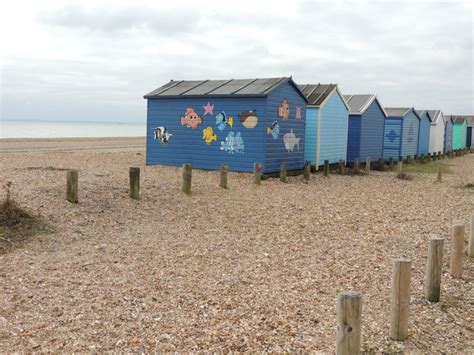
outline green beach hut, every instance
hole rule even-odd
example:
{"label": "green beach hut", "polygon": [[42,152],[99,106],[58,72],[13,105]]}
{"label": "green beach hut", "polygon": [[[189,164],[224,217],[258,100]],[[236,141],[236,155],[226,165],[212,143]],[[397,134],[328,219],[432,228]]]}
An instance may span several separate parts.
{"label": "green beach hut", "polygon": [[453,138],[452,149],[455,150],[460,149],[464,149],[466,146],[467,128],[467,124],[466,117],[464,116],[451,116],[451,119],[453,123]]}

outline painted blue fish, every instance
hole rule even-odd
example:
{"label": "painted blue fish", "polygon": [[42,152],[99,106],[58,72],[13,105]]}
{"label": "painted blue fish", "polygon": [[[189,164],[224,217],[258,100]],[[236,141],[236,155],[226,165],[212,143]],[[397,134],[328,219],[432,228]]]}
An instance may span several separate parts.
{"label": "painted blue fish", "polygon": [[269,128],[268,126],[267,129],[267,134],[271,134],[273,138],[274,139],[278,139],[280,132],[280,127],[277,121],[274,121]]}
{"label": "painted blue fish", "polygon": [[221,150],[229,152],[230,154],[237,153],[243,153],[244,151],[244,142],[241,136],[240,132],[235,133],[232,131],[230,131],[224,142],[221,142],[221,146],[220,148]]}
{"label": "painted blue fish", "polygon": [[224,131],[224,130],[228,125],[231,129],[233,126],[233,117],[231,116],[227,116],[225,112],[223,111],[222,111],[215,116],[216,120],[216,123],[217,127],[220,131]]}

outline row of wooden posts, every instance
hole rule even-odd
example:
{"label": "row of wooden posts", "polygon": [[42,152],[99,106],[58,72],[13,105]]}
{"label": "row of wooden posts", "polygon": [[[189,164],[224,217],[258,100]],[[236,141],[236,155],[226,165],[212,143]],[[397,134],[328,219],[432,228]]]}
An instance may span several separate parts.
{"label": "row of wooden posts", "polygon": [[[390,320],[389,337],[394,340],[403,341],[408,337],[408,329],[410,294],[411,270],[411,260],[406,258],[398,258],[394,260],[391,287]],[[362,294],[351,291],[338,293],[337,308],[336,354],[356,354],[360,352],[361,334]],[[444,238],[437,236],[432,236],[428,245],[428,256],[425,271],[424,296],[429,302],[439,302],[441,297],[441,278],[442,274]],[[461,279],[463,266],[463,251],[465,235],[465,225],[454,225],[452,229],[451,252],[449,263],[449,272],[452,278]],[[474,213],[471,217],[470,239],[467,252],[469,257],[474,258]]]}
{"label": "row of wooden posts", "polygon": [[[408,156],[406,160],[400,159],[397,163],[399,173],[401,173],[403,161],[408,164],[414,162],[424,163],[428,161],[443,159],[447,157],[461,156],[473,151],[470,149],[462,149],[442,154],[441,152],[412,157]],[[67,173],[67,200],[72,203],[78,203],[78,170],[69,170]],[[140,191],[140,168],[136,167],[131,167],[129,171],[130,185],[130,197],[134,199],[139,199]],[[182,191],[187,194],[191,194],[192,174],[192,168],[191,164],[183,164],[182,177]],[[220,181],[219,186],[223,188],[228,188],[228,164],[222,164],[220,171]],[[262,178],[262,163],[254,163],[253,176],[253,180],[255,184],[260,185]],[[287,183],[287,162],[282,162],[280,166],[280,181]],[[309,182],[311,173],[311,161],[305,161],[303,172],[304,179]],[[323,176],[328,177],[330,173],[330,163],[325,159],[323,167]],[[355,159],[353,166],[354,173],[361,173],[362,171],[360,164],[359,159]],[[344,160],[340,160],[338,164],[338,170],[339,174],[344,174],[346,169]],[[371,158],[367,157],[365,164],[365,172],[371,171]],[[379,170],[384,170],[386,162],[382,157],[378,162]],[[390,157],[388,164],[390,170],[393,171],[395,166],[394,158]],[[441,182],[442,176],[441,166],[438,165],[437,180]]]}

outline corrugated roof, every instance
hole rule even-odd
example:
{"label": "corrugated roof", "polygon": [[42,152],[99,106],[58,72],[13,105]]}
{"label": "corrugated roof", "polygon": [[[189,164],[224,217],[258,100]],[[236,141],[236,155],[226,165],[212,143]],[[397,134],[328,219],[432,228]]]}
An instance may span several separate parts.
{"label": "corrugated roof", "polygon": [[251,79],[212,80],[190,80],[176,81],[172,80],[166,84],[152,91],[144,96],[144,98],[159,98],[174,97],[197,96],[237,96],[241,95],[258,96],[264,96],[282,83],[288,81],[292,83],[298,91],[299,90],[297,86],[290,77],[281,77],[279,78]]}
{"label": "corrugated roof", "polygon": [[308,105],[316,106],[320,106],[324,101],[331,93],[331,92],[337,88],[337,84],[307,84],[305,85],[298,85],[299,89],[305,95],[308,100]]}
{"label": "corrugated roof", "polygon": [[391,108],[385,107],[385,110],[388,116],[395,116],[400,117],[404,116],[407,112],[411,110],[411,108]]}
{"label": "corrugated roof", "polygon": [[371,94],[361,94],[357,95],[344,95],[344,98],[350,109],[350,113],[353,114],[362,114],[367,108],[370,104],[375,98],[375,95]]}

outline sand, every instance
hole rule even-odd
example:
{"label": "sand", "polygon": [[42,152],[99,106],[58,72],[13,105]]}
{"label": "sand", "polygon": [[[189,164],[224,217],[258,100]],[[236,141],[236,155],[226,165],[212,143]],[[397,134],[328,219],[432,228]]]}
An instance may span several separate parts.
{"label": "sand", "polygon": [[[229,173],[229,190],[220,189],[218,172],[193,171],[193,193],[189,197],[180,192],[181,170],[173,167],[145,167],[144,162],[144,139],[123,139],[27,140],[0,140],[0,182],[12,181],[14,198],[31,212],[41,216],[56,228],[55,233],[39,235],[11,253],[0,256],[0,351],[154,351],[334,351],[336,299],[338,292],[352,290],[362,292],[362,349],[377,351],[468,352],[474,350],[474,260],[465,258],[462,280],[452,279],[448,272],[451,225],[458,222],[467,224],[474,209],[474,191],[462,187],[469,182],[474,183],[474,154],[445,161],[452,165],[453,174],[444,174],[442,183],[437,183],[435,174],[416,174],[413,181],[398,180],[392,172],[372,172],[366,176],[313,176],[307,185],[301,177],[290,177],[288,185],[272,178],[255,187],[249,174]],[[412,259],[409,337],[403,343],[388,339],[392,260],[400,255]],[[424,268],[429,237],[433,234],[446,236],[441,303],[428,303],[423,296]],[[65,202],[65,170],[69,168],[79,169],[79,205]],[[141,201],[128,198],[128,169],[131,165],[142,168]]]}

